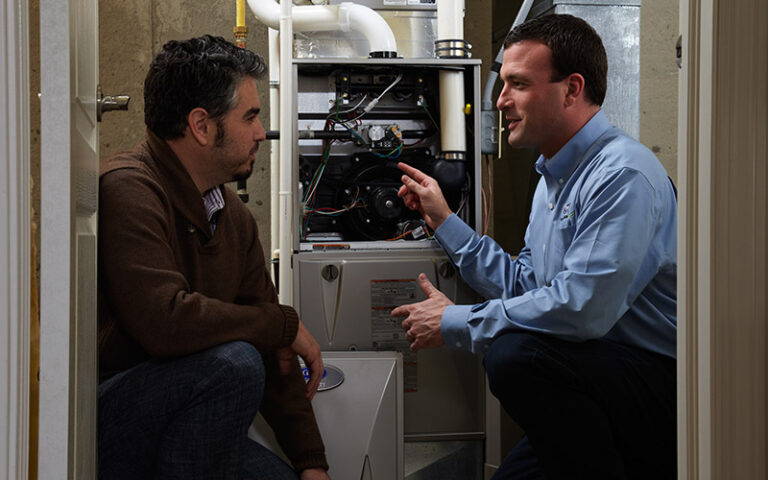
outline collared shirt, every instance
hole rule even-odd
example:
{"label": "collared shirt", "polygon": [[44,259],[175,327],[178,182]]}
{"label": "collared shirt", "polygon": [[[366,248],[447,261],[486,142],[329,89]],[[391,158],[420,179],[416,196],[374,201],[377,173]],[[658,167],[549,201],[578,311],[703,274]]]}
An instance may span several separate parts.
{"label": "collared shirt", "polygon": [[675,357],[676,311],[676,191],[662,165],[649,150],[608,122],[603,112],[599,112],[551,158],[540,157],[535,165],[541,176],[535,193],[523,250],[515,260],[489,237],[480,237],[454,214],[440,225],[435,234],[438,241],[458,268],[464,280],[489,301],[475,305],[449,306],[443,314],[441,330],[447,346],[483,353],[497,335],[510,330],[538,332],[573,341],[601,338]]}
{"label": "collared shirt", "polygon": [[203,200],[212,235],[215,232],[217,216],[218,212],[224,208],[225,202],[221,192],[221,187],[215,187],[206,191],[203,196]]}

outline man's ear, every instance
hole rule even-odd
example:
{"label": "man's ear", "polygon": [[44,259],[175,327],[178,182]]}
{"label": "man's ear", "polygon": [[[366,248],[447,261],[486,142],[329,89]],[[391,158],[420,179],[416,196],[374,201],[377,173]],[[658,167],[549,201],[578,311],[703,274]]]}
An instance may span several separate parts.
{"label": "man's ear", "polygon": [[565,102],[566,107],[573,105],[577,99],[583,96],[584,92],[585,81],[582,75],[578,73],[573,73],[565,79],[567,87]]}
{"label": "man's ear", "polygon": [[187,118],[187,126],[193,138],[202,146],[206,146],[209,144],[211,136],[216,133],[211,131],[209,120],[210,118],[208,112],[204,109],[199,107],[190,111]]}

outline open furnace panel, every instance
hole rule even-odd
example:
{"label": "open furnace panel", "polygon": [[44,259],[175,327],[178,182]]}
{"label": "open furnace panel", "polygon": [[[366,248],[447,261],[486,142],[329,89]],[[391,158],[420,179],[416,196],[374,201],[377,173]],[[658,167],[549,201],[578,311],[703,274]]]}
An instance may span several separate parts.
{"label": "open furnace panel", "polygon": [[[432,234],[418,213],[408,210],[396,193],[401,185],[398,161],[410,164],[437,179],[451,208],[469,224],[476,227],[480,220],[478,150],[475,134],[479,128],[475,107],[479,102],[479,62],[466,60],[369,60],[333,63],[296,59],[298,150],[296,177],[298,206],[295,242],[298,251],[334,248],[357,249],[430,248]],[[464,71],[467,150],[463,156],[441,152],[440,99],[439,73],[441,69]]]}

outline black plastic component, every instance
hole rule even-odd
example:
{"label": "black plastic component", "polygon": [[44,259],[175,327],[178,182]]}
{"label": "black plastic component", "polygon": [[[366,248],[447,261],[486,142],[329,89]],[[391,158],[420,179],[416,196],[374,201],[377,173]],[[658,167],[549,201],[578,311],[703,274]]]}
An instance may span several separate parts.
{"label": "black plastic component", "polygon": [[391,51],[378,51],[376,52],[370,52],[369,55],[370,58],[383,58],[390,59],[397,58],[397,52]]}
{"label": "black plastic component", "polygon": [[[361,153],[350,157],[332,156],[327,162],[322,181],[318,186],[311,209],[341,210],[352,205],[356,207],[334,216],[312,214],[304,224],[305,231],[316,235],[326,233],[340,233],[346,241],[371,241],[392,239],[423,224],[420,214],[407,208],[397,193],[402,184],[402,172],[397,166],[398,160],[409,164],[438,179],[445,196],[454,211],[458,208],[465,181],[464,162],[449,162],[435,159],[427,149],[415,149],[394,160],[383,159],[371,153]],[[321,159],[316,156],[301,156],[300,180],[306,192]],[[445,176],[458,174],[458,180]],[[461,168],[459,173],[453,168]],[[415,239],[411,235],[405,239]]]}

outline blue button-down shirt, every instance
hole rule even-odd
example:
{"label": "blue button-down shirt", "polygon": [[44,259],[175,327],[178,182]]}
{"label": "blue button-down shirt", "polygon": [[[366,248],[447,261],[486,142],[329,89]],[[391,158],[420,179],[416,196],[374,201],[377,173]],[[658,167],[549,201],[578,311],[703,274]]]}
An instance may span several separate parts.
{"label": "blue button-down shirt", "polygon": [[523,250],[515,260],[488,236],[481,237],[453,214],[436,229],[436,238],[471,287],[490,301],[475,305],[450,306],[443,313],[441,331],[448,346],[483,353],[497,335],[512,330],[545,333],[567,340],[578,341],[601,338],[675,357],[676,315],[676,192],[662,165],[649,150],[608,122],[601,110],[552,158],[540,157],[535,165],[541,176],[535,193]]}

